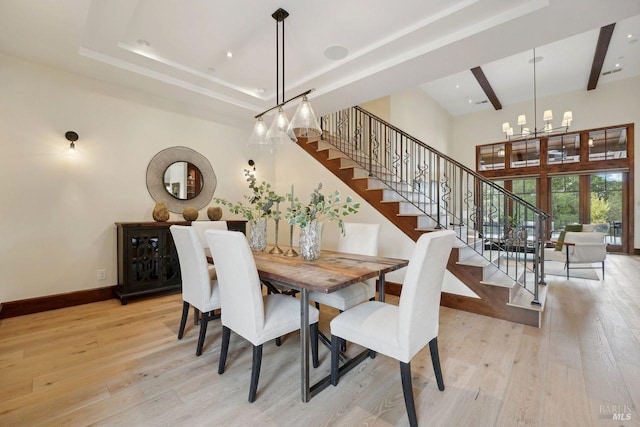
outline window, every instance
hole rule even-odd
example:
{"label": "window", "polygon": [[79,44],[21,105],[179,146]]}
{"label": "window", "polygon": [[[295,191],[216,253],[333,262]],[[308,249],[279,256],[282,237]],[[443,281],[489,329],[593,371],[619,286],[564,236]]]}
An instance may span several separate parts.
{"label": "window", "polygon": [[552,225],[551,227],[552,237],[558,236],[567,224],[580,223],[579,184],[579,176],[573,175],[571,176],[551,177],[551,211]]}
{"label": "window", "polygon": [[548,139],[547,162],[549,164],[555,164],[574,163],[580,161],[580,137],[579,133],[574,135],[564,135],[555,137],[551,137]]}
{"label": "window", "polygon": [[492,144],[494,145],[483,146],[480,150],[478,164],[478,170],[488,170],[505,169],[505,144]]}
{"label": "window", "polygon": [[512,142],[511,161],[511,167],[514,168],[536,166],[540,164],[540,140],[528,140],[524,141]]}
{"label": "window", "polygon": [[589,132],[588,147],[589,145],[589,160],[592,161],[613,159],[626,158],[627,156],[627,135],[626,128],[614,128],[616,129],[611,129]]}

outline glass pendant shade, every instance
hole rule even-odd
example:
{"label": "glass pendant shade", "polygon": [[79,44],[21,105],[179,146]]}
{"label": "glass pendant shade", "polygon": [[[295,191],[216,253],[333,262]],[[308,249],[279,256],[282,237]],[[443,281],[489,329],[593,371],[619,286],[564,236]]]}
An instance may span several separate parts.
{"label": "glass pendant shade", "polygon": [[281,107],[280,107],[273,121],[266,134],[266,138],[268,143],[277,144],[282,144],[291,141],[297,141],[297,139],[293,133],[288,131],[289,129],[289,120],[284,112]]}
{"label": "glass pendant shade", "polygon": [[259,146],[264,146],[269,144],[266,137],[268,129],[266,124],[264,121],[262,116],[260,116],[255,123],[254,128],[249,140],[248,145]]}
{"label": "glass pendant shade", "polygon": [[294,136],[310,139],[315,139],[321,137],[322,131],[316,117],[312,107],[305,95],[302,101],[299,105],[289,125],[289,132],[293,132]]}

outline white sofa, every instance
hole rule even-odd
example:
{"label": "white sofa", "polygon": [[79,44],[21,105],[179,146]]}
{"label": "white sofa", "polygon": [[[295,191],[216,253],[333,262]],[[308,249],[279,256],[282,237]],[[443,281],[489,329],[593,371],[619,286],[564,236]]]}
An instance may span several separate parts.
{"label": "white sofa", "polygon": [[545,260],[564,262],[567,273],[567,278],[569,278],[571,268],[576,269],[588,267],[574,267],[573,264],[590,264],[598,262],[602,264],[602,274],[604,279],[604,270],[606,255],[605,233],[597,232],[572,232],[570,231],[565,233],[564,240],[561,244],[562,250],[557,251],[554,247],[545,249]]}

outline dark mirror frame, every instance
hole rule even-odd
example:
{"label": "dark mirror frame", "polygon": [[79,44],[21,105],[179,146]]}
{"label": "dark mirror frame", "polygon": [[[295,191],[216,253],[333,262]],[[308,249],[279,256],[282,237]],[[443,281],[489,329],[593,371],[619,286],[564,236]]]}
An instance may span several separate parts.
{"label": "dark mirror frame", "polygon": [[[217,183],[217,178],[209,161],[201,154],[187,147],[171,147],[161,151],[154,156],[148,164],[146,176],[147,188],[152,198],[157,202],[163,202],[167,207],[169,211],[176,213],[182,213],[184,209],[189,206],[199,210],[203,208],[209,204],[214,194]],[[202,175],[202,180],[203,184],[200,192],[196,197],[186,200],[177,199],[167,191],[164,185],[164,174],[167,168],[172,164],[180,161],[191,163],[199,169]]]}

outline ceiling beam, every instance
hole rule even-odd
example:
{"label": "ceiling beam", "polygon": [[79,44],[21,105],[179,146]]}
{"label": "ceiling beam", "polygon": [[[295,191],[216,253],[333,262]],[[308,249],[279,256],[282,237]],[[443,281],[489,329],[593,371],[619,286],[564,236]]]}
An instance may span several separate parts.
{"label": "ceiling beam", "polygon": [[479,66],[471,69],[471,71],[492,104],[495,110],[501,110],[502,106],[493,89],[481,68]]}
{"label": "ceiling beam", "polygon": [[602,68],[608,49],[613,32],[615,27],[615,23],[602,27],[601,27],[591,69],[591,72],[588,83],[587,90],[592,90],[596,88]]}

